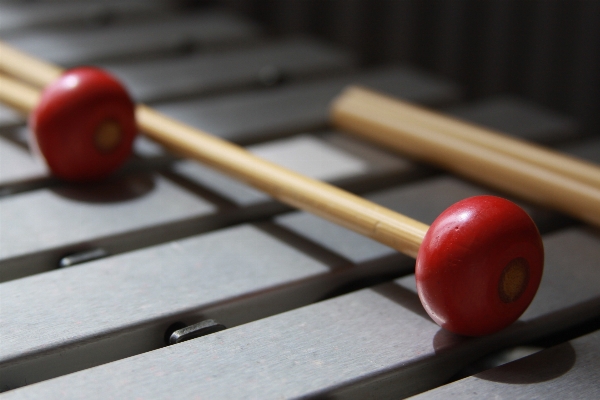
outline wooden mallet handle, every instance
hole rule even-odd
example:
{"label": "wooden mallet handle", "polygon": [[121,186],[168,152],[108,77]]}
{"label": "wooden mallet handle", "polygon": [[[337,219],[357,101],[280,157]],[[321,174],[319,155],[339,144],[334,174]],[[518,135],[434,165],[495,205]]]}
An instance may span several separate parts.
{"label": "wooden mallet handle", "polygon": [[[427,225],[395,212],[328,184],[301,175],[259,158],[242,148],[179,122],[159,113],[144,105],[137,105],[136,110],[136,118],[139,129],[150,137],[168,148],[202,162],[267,193],[279,201],[322,217],[378,241],[412,257],[416,257],[419,247],[428,228]],[[39,90],[6,77],[0,76],[0,100],[24,112],[30,111],[36,105],[40,95]]]}
{"label": "wooden mallet handle", "polygon": [[334,122],[343,123],[344,110],[350,110],[353,105],[368,106],[377,110],[373,115],[394,115],[398,120],[398,130],[410,130],[414,125],[438,132],[493,150],[544,168],[596,187],[600,189],[600,167],[595,164],[576,158],[518,138],[509,136],[478,125],[444,115],[410,103],[378,93],[369,89],[354,86],[346,89],[333,105],[332,112]]}
{"label": "wooden mallet handle", "polygon": [[332,104],[331,117],[334,125],[359,136],[396,150],[411,157],[437,165],[461,175],[540,205],[555,209],[600,227],[600,167],[533,145],[488,131],[482,128],[439,115],[363,88],[353,87],[343,92]]}

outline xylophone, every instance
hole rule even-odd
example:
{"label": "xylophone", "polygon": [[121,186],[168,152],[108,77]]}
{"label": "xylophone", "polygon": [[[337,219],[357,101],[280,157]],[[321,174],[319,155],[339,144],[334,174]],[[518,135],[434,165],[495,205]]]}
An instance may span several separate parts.
{"label": "xylophone", "polygon": [[[547,268],[539,295],[518,323],[501,332],[475,340],[456,336],[435,326],[418,303],[412,276],[387,281],[410,273],[413,263],[390,249],[305,213],[287,212],[267,197],[189,160],[173,158],[149,142],[137,144],[138,157],[109,182],[83,186],[56,182],[30,163],[29,176],[3,179],[2,225],[15,228],[2,236],[2,319],[2,384],[8,390],[53,377],[60,378],[6,393],[6,396],[108,396],[169,397],[184,394],[212,397],[296,397],[300,396],[393,397],[410,395],[440,385],[475,360],[500,349],[550,338],[598,318],[597,233],[580,227],[552,213],[528,209],[545,233]],[[333,132],[296,135],[268,142],[279,132],[288,135],[325,124],[327,102],[348,82],[357,81],[431,104],[450,103],[456,92],[454,87],[407,70],[391,69],[355,76],[294,83],[261,90],[233,92],[233,83],[223,83],[221,95],[159,104],[158,108],[175,117],[198,117],[216,126],[220,116],[229,115],[214,132],[251,145],[253,153],[367,195],[374,201],[428,222],[453,202],[486,190],[418,166],[378,148]],[[228,330],[161,349],[165,341],[181,335],[198,321],[202,329],[220,326]],[[352,64],[343,61],[334,69],[324,53],[316,55],[305,76],[349,69]],[[19,160],[19,127],[4,131],[3,152]],[[253,56],[252,49],[228,50],[223,57]],[[303,71],[296,71],[288,80],[302,79]],[[255,102],[267,111],[256,117]],[[247,78],[238,87],[252,87]],[[79,263],[76,267],[43,272]],[[573,264],[573,253],[582,259]],[[97,368],[86,368],[118,360]]]}

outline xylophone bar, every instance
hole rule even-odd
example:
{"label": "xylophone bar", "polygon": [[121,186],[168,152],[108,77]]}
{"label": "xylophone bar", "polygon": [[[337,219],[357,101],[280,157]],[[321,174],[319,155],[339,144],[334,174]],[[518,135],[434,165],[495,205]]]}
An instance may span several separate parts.
{"label": "xylophone bar", "polygon": [[58,27],[69,27],[102,25],[119,20],[132,20],[144,17],[159,17],[172,10],[172,6],[167,1],[159,0],[151,0],[142,2],[135,0],[104,0],[100,2],[33,2],[29,3],[3,2],[0,11],[0,34],[10,35],[23,30]]}
{"label": "xylophone bar", "polygon": [[[372,396],[379,398],[409,396],[439,385],[482,355],[516,344],[530,342],[574,327],[593,316],[597,316],[600,303],[596,289],[600,276],[596,261],[600,257],[597,234],[576,228],[549,235],[544,239],[549,252],[545,280],[538,295],[527,312],[518,323],[501,332],[482,338],[465,338],[450,334],[433,324],[423,311],[414,292],[414,277],[410,276],[239,326],[208,336],[75,373],[7,393],[7,399],[32,398],[43,394],[45,398],[75,397],[86,398],[147,396],[159,398],[169,397],[175,387],[180,395],[194,397],[198,392],[210,398],[231,397],[284,398],[318,396],[361,398]],[[132,307],[145,303],[142,284],[135,295],[140,297]],[[580,252],[581,262],[574,264],[565,255]],[[109,262],[102,267],[97,263],[92,274],[106,272]],[[196,286],[194,281],[184,287],[186,292]],[[156,286],[168,290],[172,282]],[[112,269],[118,269],[118,260],[113,260]],[[64,287],[73,287],[76,281],[69,281]],[[143,274],[144,266],[138,265],[139,273]],[[70,278],[76,280],[83,269]],[[222,288],[232,286],[224,282]]]}
{"label": "xylophone bar", "polygon": [[[392,277],[412,272],[414,264],[410,259],[385,246],[307,213],[295,212],[281,215],[268,222],[240,225],[99,260],[3,284],[0,288],[11,301],[5,303],[4,316],[12,328],[3,330],[4,337],[13,344],[0,358],[0,386],[17,387],[163,347],[163,334],[173,322],[183,321],[189,324],[211,317],[230,328],[317,301],[343,290],[343,286],[361,278]],[[441,177],[368,194],[367,198],[378,204],[430,223],[448,206],[464,198],[488,193],[483,190],[450,177]],[[117,229],[114,225],[102,226],[100,221],[107,219],[131,219],[135,209],[144,214],[152,213],[150,206],[138,201],[118,215],[96,208],[88,215],[99,214],[96,220],[88,222],[105,229]],[[19,340],[20,327],[29,320],[47,327],[43,330],[30,330],[27,341]],[[156,210],[164,210],[159,201],[179,202],[177,191],[172,190],[153,202]],[[592,251],[597,244],[592,237],[588,240],[582,235],[580,253]],[[280,145],[280,160],[291,154],[293,148]],[[62,227],[69,232],[73,231],[82,222],[63,223]],[[44,203],[24,205],[34,209],[53,203],[50,197]],[[236,197],[240,204],[246,204],[250,198],[243,192]],[[83,214],[72,206],[63,213]],[[77,297],[77,309],[71,307],[70,297]],[[222,212],[211,217],[226,219],[228,214]],[[298,149],[298,155],[307,154],[305,146]],[[110,290],[115,296],[97,296]],[[203,222],[197,219],[190,221],[196,226]],[[345,162],[337,158],[338,169]],[[346,174],[352,170],[348,159]],[[594,277],[582,272],[594,283]],[[40,221],[43,215],[33,215]],[[165,238],[162,227],[160,237]],[[593,252],[586,257],[593,259]],[[81,284],[82,280],[91,286]]]}
{"label": "xylophone bar", "polygon": [[416,400],[429,400],[454,398],[469,399],[480,399],[483,392],[487,396],[495,396],[501,398],[523,398],[527,397],[550,398],[597,398],[600,393],[597,383],[600,379],[600,332],[592,333],[568,342],[563,343],[529,356],[438,388],[413,397]]}
{"label": "xylophone bar", "polygon": [[168,13],[160,18],[127,23],[116,23],[103,29],[91,30],[82,30],[76,35],[56,29],[42,29],[13,34],[4,38],[9,44],[65,67],[127,59],[145,59],[169,55],[184,54],[195,48],[207,51],[239,46],[257,42],[262,34],[260,29],[254,24],[230,14],[215,11],[200,13],[187,13],[178,17]]}
{"label": "xylophone bar", "polygon": [[251,47],[213,53],[214,54],[199,53],[173,59],[156,60],[152,62],[114,62],[101,66],[122,81],[128,89],[132,97],[138,102],[162,102],[166,100],[204,97],[220,93],[237,91],[245,89],[268,88],[321,77],[334,73],[342,75],[351,73],[356,68],[357,62],[351,54],[311,38],[286,38],[258,44]]}

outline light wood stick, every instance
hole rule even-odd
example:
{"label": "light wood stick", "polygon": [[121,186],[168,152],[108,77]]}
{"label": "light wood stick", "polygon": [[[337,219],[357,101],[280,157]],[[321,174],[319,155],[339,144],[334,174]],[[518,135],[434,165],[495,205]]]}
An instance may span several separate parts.
{"label": "light wood stick", "polygon": [[38,87],[43,87],[58,78],[62,73],[62,69],[58,67],[32,57],[11,47],[0,41],[0,70],[7,74],[29,83]]}
{"label": "light wood stick", "polygon": [[[139,129],[153,139],[169,148],[210,165],[267,193],[285,203],[315,214],[376,240],[410,256],[416,257],[419,247],[429,226],[322,182],[308,178],[258,158],[240,147],[178,122],[143,105],[137,105],[136,110],[136,118]],[[37,86],[45,86],[57,78],[63,72],[60,68],[13,49],[0,42],[0,70],[8,72]],[[23,111],[32,110],[39,98],[39,93],[28,86],[4,78],[0,83],[0,99]]]}
{"label": "light wood stick", "polygon": [[[169,148],[212,166],[269,194],[275,198],[287,204],[315,214],[389,246],[409,256],[416,257],[421,243],[428,228],[427,225],[397,213],[333,186],[301,175],[259,158],[238,146],[176,121],[145,106],[139,104],[136,108],[136,118],[139,129],[153,139]],[[40,94],[35,89],[0,75],[0,100],[23,110],[31,109]]]}
{"label": "light wood stick", "polygon": [[[439,131],[417,121],[400,117],[395,112],[394,102],[384,96],[380,97],[363,90],[353,89],[340,96],[335,102],[331,112],[334,123],[339,127],[409,155],[417,159],[427,161],[467,177],[538,204],[556,209],[600,227],[600,189],[545,168]],[[365,92],[369,95],[367,101],[363,101]]]}
{"label": "light wood stick", "polygon": [[[344,110],[353,107],[368,106],[378,111],[375,115],[395,115],[398,120],[398,135],[412,126],[416,125],[449,135],[463,140],[513,157],[558,173],[582,182],[600,188],[600,167],[595,164],[516,138],[470,123],[434,112],[418,106],[373,91],[368,89],[355,86],[346,89],[332,105],[332,118],[335,123],[344,124],[337,118],[343,118]],[[404,121],[407,125],[403,128]]]}
{"label": "light wood stick", "polygon": [[0,75],[0,89],[2,92],[2,102],[24,114],[28,114],[38,103],[40,98],[40,92],[34,88],[27,86],[8,77]]}

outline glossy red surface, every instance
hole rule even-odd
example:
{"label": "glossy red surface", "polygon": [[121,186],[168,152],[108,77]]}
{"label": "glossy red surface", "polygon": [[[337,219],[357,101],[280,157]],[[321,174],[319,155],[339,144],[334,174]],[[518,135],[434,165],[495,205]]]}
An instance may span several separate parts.
{"label": "glossy red surface", "polygon": [[[127,92],[119,82],[107,73],[95,68],[84,67],[70,70],[44,89],[39,103],[30,118],[30,126],[33,133],[33,147],[38,149],[53,173],[60,178],[73,181],[81,181],[101,179],[116,170],[130,155],[133,140],[137,131],[134,114],[134,105]],[[104,127],[113,133],[111,145],[103,149],[96,144],[98,131]]]}
{"label": "glossy red surface", "polygon": [[[542,241],[536,226],[526,212],[510,201],[492,196],[476,196],[459,202],[445,210],[434,222],[429,229],[419,250],[415,272],[419,297],[426,310],[433,320],[445,329],[461,335],[478,336],[492,333],[504,328],[516,320],[525,310],[533,299],[539,285],[543,270],[544,254]],[[509,301],[503,294],[499,285],[506,267],[516,260],[518,265],[525,265],[528,272],[525,277],[523,289],[515,300]]]}

